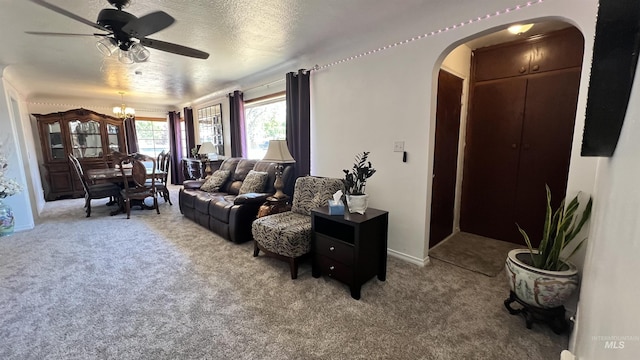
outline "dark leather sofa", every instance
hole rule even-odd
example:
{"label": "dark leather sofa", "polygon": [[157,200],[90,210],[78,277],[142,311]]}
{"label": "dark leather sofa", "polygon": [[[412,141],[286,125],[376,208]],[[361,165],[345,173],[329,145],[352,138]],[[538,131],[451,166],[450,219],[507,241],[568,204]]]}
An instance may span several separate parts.
{"label": "dark leather sofa", "polygon": [[[267,198],[275,193],[274,185],[277,164],[272,162],[246,159],[237,157],[224,160],[220,167],[221,170],[227,170],[231,171],[229,178],[220,188],[219,192],[207,192],[200,189],[205,180],[193,180],[185,181],[179,192],[179,204],[180,210],[183,215],[228,240],[238,243],[252,240],[251,225],[257,214],[260,206],[265,202]],[[260,171],[269,173],[264,192],[260,193],[250,193],[238,195],[241,185],[250,170]],[[285,186],[284,190],[290,197],[293,187],[293,165],[285,164],[282,175]]]}

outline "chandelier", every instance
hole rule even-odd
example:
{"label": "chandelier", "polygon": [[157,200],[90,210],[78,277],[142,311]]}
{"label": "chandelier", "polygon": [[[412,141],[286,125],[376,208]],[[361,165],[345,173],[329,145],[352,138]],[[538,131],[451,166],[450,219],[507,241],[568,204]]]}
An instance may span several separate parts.
{"label": "chandelier", "polygon": [[113,108],[113,113],[118,117],[122,119],[126,119],[133,118],[135,115],[135,109],[126,106],[123,98],[124,92],[118,92],[121,96],[122,103],[119,107],[117,106]]}

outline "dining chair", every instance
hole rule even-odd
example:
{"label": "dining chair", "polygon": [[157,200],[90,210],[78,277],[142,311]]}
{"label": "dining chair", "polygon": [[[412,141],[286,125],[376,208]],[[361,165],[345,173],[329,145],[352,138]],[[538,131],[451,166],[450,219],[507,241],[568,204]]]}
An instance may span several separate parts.
{"label": "dining chair", "polygon": [[119,199],[120,197],[120,188],[118,185],[111,183],[104,183],[90,184],[85,177],[83,169],[78,159],[72,154],[68,154],[69,162],[70,162],[81,182],[85,192],[85,199],[86,217],[90,217],[91,213],[91,200],[104,198]]}
{"label": "dining chair", "polygon": [[[149,197],[153,198],[154,207],[158,215],[160,214],[156,194],[156,159],[152,157],[140,154],[132,154],[120,160],[119,166],[124,186],[120,192],[127,214],[127,219],[130,219],[130,210],[132,205],[132,201],[139,201],[144,209],[144,200]],[[151,164],[150,171],[148,171],[145,162]],[[147,179],[151,180],[147,183]]]}
{"label": "dining chair", "polygon": [[[167,186],[168,175],[170,170],[171,158],[171,152],[164,153],[164,150],[158,155],[157,160],[158,168],[160,171],[157,175],[157,181],[156,186],[157,194],[162,196],[165,202],[167,202],[172,206],[169,190]],[[149,180],[146,181],[149,182]]]}

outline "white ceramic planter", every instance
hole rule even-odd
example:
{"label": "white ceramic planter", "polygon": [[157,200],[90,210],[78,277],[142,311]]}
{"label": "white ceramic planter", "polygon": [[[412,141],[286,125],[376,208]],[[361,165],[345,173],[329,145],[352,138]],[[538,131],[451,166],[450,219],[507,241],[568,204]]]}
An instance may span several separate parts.
{"label": "white ceramic planter", "polygon": [[368,195],[346,195],[347,204],[350,213],[355,213],[364,214],[368,206]]}
{"label": "white ceramic planter", "polygon": [[557,271],[541,270],[530,265],[526,262],[530,259],[529,249],[514,249],[509,252],[505,265],[510,288],[516,295],[519,299],[532,306],[540,308],[554,308],[563,305],[569,297],[578,286],[578,270],[575,265],[565,261],[566,271]]}

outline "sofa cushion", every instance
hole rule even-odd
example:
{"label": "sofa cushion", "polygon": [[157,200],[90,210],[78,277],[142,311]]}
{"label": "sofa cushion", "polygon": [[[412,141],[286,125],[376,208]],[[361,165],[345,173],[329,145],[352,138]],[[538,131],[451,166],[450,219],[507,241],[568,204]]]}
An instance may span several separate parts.
{"label": "sofa cushion", "polygon": [[[228,170],[233,174],[234,174],[238,164],[242,159],[243,158],[235,157],[231,157],[226,159],[225,159],[220,166],[219,170]],[[222,192],[229,192],[228,189],[234,181],[233,180],[233,175],[231,175],[230,174],[228,181],[221,187],[219,191]]]}
{"label": "sofa cushion", "polygon": [[244,181],[245,178],[248,174],[254,167],[257,161],[258,160],[248,159],[241,159],[238,163],[236,168],[233,174],[233,180],[236,181]]}
{"label": "sofa cushion", "polygon": [[246,176],[254,167],[257,160],[253,160],[240,158],[232,158],[234,159],[238,159],[237,165],[231,176],[229,181],[222,187],[220,191],[226,192],[232,195],[238,195],[241,186]]}
{"label": "sofa cushion", "polygon": [[212,175],[208,177],[204,183],[200,188],[202,190],[208,192],[217,192],[223,186],[225,182],[229,177],[231,173],[229,170],[216,170]]}
{"label": "sofa cushion", "polygon": [[263,192],[268,178],[268,173],[251,170],[245,178],[239,190],[240,195],[248,193],[258,193]]}
{"label": "sofa cushion", "polygon": [[227,194],[219,193],[220,196],[216,196],[211,199],[209,203],[209,207],[208,211],[210,216],[224,223],[229,223],[229,217],[231,210],[231,208],[234,204],[234,197],[226,196]]}
{"label": "sofa cushion", "polygon": [[210,193],[202,191],[196,191],[195,195],[194,204],[194,209],[198,212],[204,214],[209,214],[209,202],[214,198],[220,195],[219,193]]}
{"label": "sofa cushion", "polygon": [[311,224],[311,220],[310,216],[303,215],[289,211],[262,217],[255,220],[252,224],[252,233],[255,240],[267,250],[284,256],[293,257],[301,256],[310,252]]}

